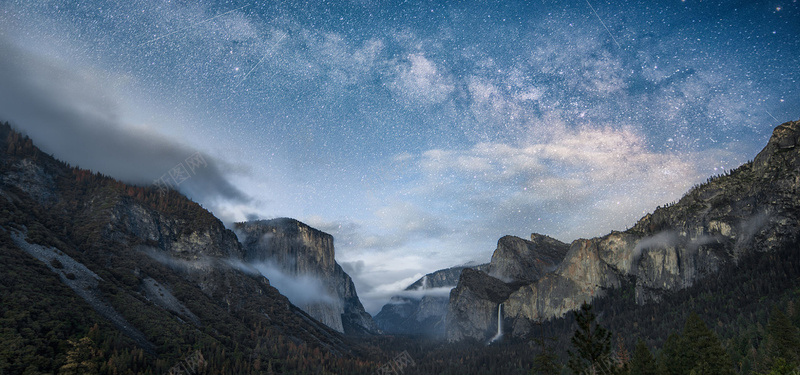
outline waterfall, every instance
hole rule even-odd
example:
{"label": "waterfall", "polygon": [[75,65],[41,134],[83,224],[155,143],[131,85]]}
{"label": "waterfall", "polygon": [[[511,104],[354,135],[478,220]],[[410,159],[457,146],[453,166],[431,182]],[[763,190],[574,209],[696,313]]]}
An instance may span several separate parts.
{"label": "waterfall", "polygon": [[487,343],[487,345],[492,343],[498,340],[503,336],[502,327],[502,307],[502,303],[498,305],[498,313],[497,328],[497,332],[495,336]]}
{"label": "waterfall", "polygon": [[422,280],[422,285],[421,289],[424,290],[429,289],[428,278],[428,277],[429,276],[425,275]]}

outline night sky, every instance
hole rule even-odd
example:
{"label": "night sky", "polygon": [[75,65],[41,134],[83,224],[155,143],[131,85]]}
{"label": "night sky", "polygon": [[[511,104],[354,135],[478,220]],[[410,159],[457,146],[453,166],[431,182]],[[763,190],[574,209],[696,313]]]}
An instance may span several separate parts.
{"label": "night sky", "polygon": [[0,1],[0,118],[28,134],[44,150],[65,161],[137,184],[150,184],[197,153],[208,163],[174,186],[226,221],[291,216],[336,236],[336,258],[353,277],[367,309],[374,314],[389,295],[425,273],[471,261],[488,262],[499,237],[510,234],[526,238],[534,231],[567,241],[625,229],[656,207],[678,199],[693,185],[754,158],[779,123],[800,119],[800,7],[796,1],[532,1],[522,2],[370,1],[40,1]]}

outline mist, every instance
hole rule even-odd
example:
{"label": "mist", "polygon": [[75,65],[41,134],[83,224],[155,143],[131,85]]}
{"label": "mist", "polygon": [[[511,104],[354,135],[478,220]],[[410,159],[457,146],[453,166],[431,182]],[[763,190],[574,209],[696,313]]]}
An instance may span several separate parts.
{"label": "mist", "polygon": [[405,290],[397,293],[397,295],[405,297],[419,300],[426,296],[439,297],[449,297],[451,290],[456,286],[447,286],[443,287],[438,287],[425,289],[411,290]]}
{"label": "mist", "polygon": [[125,100],[94,72],[34,53],[9,41],[0,33],[0,100],[0,121],[9,121],[13,127],[31,137],[39,148],[63,161],[137,185],[148,185],[163,177],[172,186],[195,200],[210,204],[226,202],[247,203],[252,199],[230,182],[223,171],[236,169],[188,145],[159,133],[154,129],[133,125],[125,120]]}
{"label": "mist", "polygon": [[278,266],[272,262],[265,262],[261,263],[252,263],[248,265],[257,270],[265,277],[269,280],[271,285],[277,289],[293,303],[298,306],[303,306],[316,303],[335,303],[334,299],[328,292],[324,285],[318,278],[308,275],[293,276],[285,272]]}

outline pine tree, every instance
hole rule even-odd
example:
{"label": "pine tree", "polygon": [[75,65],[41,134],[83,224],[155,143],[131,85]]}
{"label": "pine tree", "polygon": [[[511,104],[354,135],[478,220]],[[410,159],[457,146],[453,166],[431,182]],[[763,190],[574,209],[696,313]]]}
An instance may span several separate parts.
{"label": "pine tree", "polygon": [[689,360],[687,350],[688,348],[680,334],[672,332],[668,337],[663,346],[658,359],[658,364],[663,373],[670,375],[684,375],[689,373],[693,365]]}
{"label": "pine tree", "polygon": [[554,338],[538,338],[534,340],[535,344],[540,348],[539,352],[534,359],[534,366],[530,373],[533,375],[556,375],[561,373],[561,367],[558,363],[558,357],[555,353],[553,347],[546,341],[554,341]]}
{"label": "pine tree", "polygon": [[688,373],[698,375],[730,375],[734,374],[731,360],[717,337],[706,325],[696,313],[691,313],[684,327],[683,340],[687,348],[686,352],[689,362],[692,366],[692,370]]}
{"label": "pine tree", "polygon": [[575,317],[578,327],[571,339],[572,344],[576,351],[568,351],[569,357],[568,367],[577,374],[606,374],[614,372],[616,367],[611,354],[611,332],[606,329],[595,322],[596,317],[592,310],[592,306],[584,301],[579,312],[575,312]]}
{"label": "pine tree", "polygon": [[632,375],[658,375],[658,367],[654,358],[644,341],[640,339],[637,343],[631,360],[630,373]]}
{"label": "pine tree", "polygon": [[767,327],[766,353],[772,361],[783,358],[788,365],[800,365],[800,334],[789,318],[779,309],[775,307],[770,315]]}
{"label": "pine tree", "polygon": [[630,369],[630,357],[621,334],[617,334],[617,349],[615,354],[616,358],[618,373],[623,374],[628,374]]}
{"label": "pine tree", "polygon": [[779,357],[773,361],[772,366],[769,372],[768,372],[763,375],[797,375],[796,369],[797,368],[787,363],[785,359]]}
{"label": "pine tree", "polygon": [[72,375],[99,374],[97,360],[98,354],[93,342],[89,337],[84,337],[77,341],[68,340],[73,347],[67,354],[67,363],[60,368],[59,374]]}

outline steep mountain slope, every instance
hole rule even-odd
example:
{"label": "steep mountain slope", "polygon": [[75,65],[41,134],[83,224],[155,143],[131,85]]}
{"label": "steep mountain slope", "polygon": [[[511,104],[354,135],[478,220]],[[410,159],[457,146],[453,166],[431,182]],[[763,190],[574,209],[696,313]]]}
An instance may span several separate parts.
{"label": "steep mountain slope", "polygon": [[532,234],[530,241],[514,236],[505,236],[499,239],[496,249],[488,266],[488,274],[483,272],[466,272],[462,274],[457,287],[451,291],[448,305],[446,334],[448,341],[458,341],[466,337],[482,339],[497,332],[498,306],[508,299],[510,295],[521,287],[537,280],[556,268],[567,253],[568,245],[544,235]]}
{"label": "steep mountain slope", "polygon": [[[575,240],[557,269],[544,275],[536,281],[521,287],[504,300],[504,318],[510,321],[515,335],[527,335],[531,322],[562,316],[567,312],[576,309],[581,303],[606,294],[608,289],[620,287],[625,280],[633,277],[635,298],[640,304],[659,299],[665,293],[686,288],[726,266],[734,264],[744,255],[755,251],[772,252],[797,238],[800,201],[797,194],[800,181],[800,122],[788,122],[777,127],[766,147],[750,162],[725,175],[712,178],[706,183],[692,189],[676,203],[658,209],[643,218],[632,228],[624,232],[613,232],[603,237]],[[468,325],[464,319],[448,320],[448,337],[455,341],[467,336],[485,340],[495,322],[487,313],[475,314],[488,318],[472,320]],[[459,307],[451,298],[459,294],[458,288],[451,293],[450,313]]]}
{"label": "steep mountain slope", "polygon": [[514,236],[505,236],[498,240],[497,247],[493,254],[488,271],[489,275],[505,281],[534,281],[539,279],[547,272],[554,270],[564,257],[569,249],[568,245],[550,237],[533,233],[530,241]]}
{"label": "steep mountain slope", "polygon": [[89,338],[88,363],[105,372],[163,373],[197,349],[204,355],[207,373],[243,373],[261,369],[285,373],[303,369],[324,373],[335,361],[343,373],[371,366],[368,361],[353,359],[353,355],[365,356],[365,349],[353,344],[290,303],[265,278],[240,264],[245,254],[234,233],[225,229],[221,222],[203,208],[174,191],[160,191],[153,187],[135,187],[61,163],[37,149],[30,140],[4,124],[0,129],[0,207],[0,249],[3,279],[0,285],[0,318],[4,332],[0,336],[0,373],[42,372],[53,373],[68,361],[67,353],[77,347],[78,338]]}
{"label": "steep mountain slope", "polygon": [[243,245],[245,262],[252,264],[264,264],[279,271],[282,275],[307,281],[306,290],[296,292],[306,295],[300,307],[312,316],[337,331],[349,334],[376,334],[380,331],[370,315],[365,311],[358,297],[352,280],[334,259],[334,245],[333,237],[294,219],[282,218],[235,224],[235,228]]}
{"label": "steep mountain slope", "polygon": [[445,332],[445,320],[447,315],[449,299],[449,292],[457,283],[462,272],[466,269],[487,270],[488,264],[481,265],[453,267],[429,273],[405,288],[404,293],[393,296],[375,317],[375,321],[384,332],[392,334],[403,334],[442,337]]}
{"label": "steep mountain slope", "polygon": [[[447,321],[451,320],[455,322],[479,320],[472,314],[479,310],[480,317],[496,316],[497,304],[486,304],[466,289],[483,290],[488,285],[494,284],[493,279],[485,273],[512,284],[511,288],[515,290],[525,283],[536,280],[557,266],[568,250],[568,245],[545,235],[531,234],[531,241],[513,236],[505,236],[498,240],[497,247],[490,263],[473,267],[456,267],[438,271],[425,276],[406,288],[407,293],[392,297],[390,303],[386,304],[375,318],[380,327],[388,333],[424,335],[442,337],[447,333]],[[471,278],[459,279],[465,269],[483,271],[480,276],[470,272]],[[452,294],[446,292],[451,289],[456,290],[457,297],[453,299]],[[483,336],[483,332],[473,330],[471,335]],[[449,308],[454,302],[457,306],[453,309]]]}

